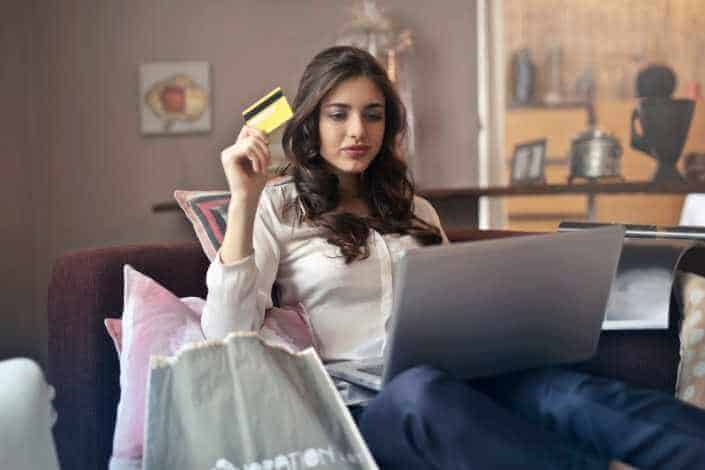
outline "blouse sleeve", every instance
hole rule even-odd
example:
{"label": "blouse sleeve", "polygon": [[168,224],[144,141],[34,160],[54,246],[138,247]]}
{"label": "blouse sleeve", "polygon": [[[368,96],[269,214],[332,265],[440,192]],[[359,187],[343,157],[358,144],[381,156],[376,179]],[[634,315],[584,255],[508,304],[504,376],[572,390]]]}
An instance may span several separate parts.
{"label": "blouse sleeve", "polygon": [[443,241],[444,244],[450,243],[443,228],[439,217],[435,209],[429,201],[419,196],[415,196],[414,201],[414,211],[415,215],[424,221],[436,227],[440,230]]}
{"label": "blouse sleeve", "polygon": [[255,218],[253,230],[253,244],[254,254],[230,264],[223,264],[219,251],[207,271],[206,280],[208,292],[201,322],[202,329],[206,338],[212,339],[222,338],[232,331],[258,331],[263,324],[265,311],[273,305],[271,291],[276,278],[280,254],[275,229],[277,217],[266,187],[262,194]]}

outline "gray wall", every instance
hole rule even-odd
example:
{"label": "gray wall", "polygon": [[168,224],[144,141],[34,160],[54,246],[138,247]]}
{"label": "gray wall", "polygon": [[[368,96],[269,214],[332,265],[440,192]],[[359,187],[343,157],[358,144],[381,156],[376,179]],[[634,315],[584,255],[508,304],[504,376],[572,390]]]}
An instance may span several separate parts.
{"label": "gray wall", "polygon": [[[192,239],[192,231],[179,213],[152,214],[151,205],[170,199],[174,188],[222,189],[226,184],[219,165],[219,150],[230,144],[241,124],[240,111],[254,99],[280,84],[291,97],[304,66],[314,53],[331,44],[349,17],[350,2],[334,0],[205,0],[197,3],[192,0],[8,0],[0,23],[0,47],[3,59],[0,82],[4,112],[0,114],[3,144],[0,162],[2,227],[0,249],[2,288],[0,299],[1,328],[17,331],[14,335],[2,334],[0,354],[26,355],[46,361],[46,284],[53,260],[67,250],[116,244]],[[379,4],[415,32],[416,106],[418,125],[418,155],[414,170],[419,187],[467,187],[476,181],[476,95],[475,10],[474,1],[385,0]],[[139,134],[138,96],[138,64],[159,60],[203,60],[212,63],[214,131],[202,136],[144,137]]]}
{"label": "gray wall", "polygon": [[30,119],[35,102],[31,89],[30,51],[32,22],[30,5],[16,1],[0,22],[0,84],[2,108],[0,115],[0,173],[2,177],[0,188],[0,358],[10,355],[28,355],[37,357],[41,351],[45,327],[39,319],[37,267],[44,261],[40,252],[40,232],[47,227],[42,216],[45,212],[42,206],[47,191],[39,186],[43,179],[43,170],[35,151],[37,146],[32,144],[32,132],[37,124]]}

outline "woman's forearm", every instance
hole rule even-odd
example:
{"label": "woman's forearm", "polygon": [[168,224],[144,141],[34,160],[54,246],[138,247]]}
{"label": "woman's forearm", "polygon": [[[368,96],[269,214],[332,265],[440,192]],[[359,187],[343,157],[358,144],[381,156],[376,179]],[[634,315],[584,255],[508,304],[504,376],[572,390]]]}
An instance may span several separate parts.
{"label": "woman's forearm", "polygon": [[253,226],[259,198],[248,198],[246,199],[231,199],[228,210],[228,218],[225,235],[220,250],[221,262],[225,264],[231,264],[249,256],[253,253]]}
{"label": "woman's forearm", "polygon": [[255,216],[261,193],[267,181],[267,168],[271,158],[268,138],[262,131],[253,127],[243,126],[239,134],[235,144],[221,151],[221,161],[231,194],[231,198],[228,210],[228,220],[226,230],[220,252],[221,261],[226,264],[230,264],[247,257],[253,253],[253,228]]}

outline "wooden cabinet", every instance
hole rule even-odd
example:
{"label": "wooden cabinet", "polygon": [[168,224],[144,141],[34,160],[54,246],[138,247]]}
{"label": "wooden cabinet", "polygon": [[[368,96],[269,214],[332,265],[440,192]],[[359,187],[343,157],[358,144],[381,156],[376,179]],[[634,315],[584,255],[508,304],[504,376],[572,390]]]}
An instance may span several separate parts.
{"label": "wooden cabinet", "polygon": [[[568,156],[572,138],[587,128],[587,114],[584,107],[570,107],[542,108],[516,108],[506,111],[505,148],[508,162],[516,144],[540,138],[547,138],[547,164],[545,170],[547,184],[566,184],[570,173]],[[595,221],[607,222],[677,225],[684,197],[680,194],[636,194],[620,195],[602,194],[595,197]],[[535,195],[505,197],[509,228],[519,230],[554,230],[561,220],[587,220],[587,195]],[[630,148],[630,121],[632,111],[636,105],[636,100],[596,102],[595,109],[599,127],[615,136],[620,142],[623,148],[621,173],[626,181],[649,181],[657,163],[650,157]],[[700,101],[696,107],[684,153],[691,151],[705,151],[705,107]],[[507,162],[507,179],[509,180],[510,166]]]}

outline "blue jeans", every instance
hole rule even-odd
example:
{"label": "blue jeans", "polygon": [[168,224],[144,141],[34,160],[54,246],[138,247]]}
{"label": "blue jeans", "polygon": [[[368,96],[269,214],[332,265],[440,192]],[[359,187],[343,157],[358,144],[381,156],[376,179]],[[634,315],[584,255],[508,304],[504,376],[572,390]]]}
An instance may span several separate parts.
{"label": "blue jeans", "polygon": [[558,368],[538,369],[468,382],[457,379],[439,369],[423,366],[405,371],[390,382],[359,416],[360,431],[381,468],[386,469],[607,469],[609,460],[620,460],[640,468],[705,469],[705,411],[685,404],[664,393],[631,389],[619,382]]}

